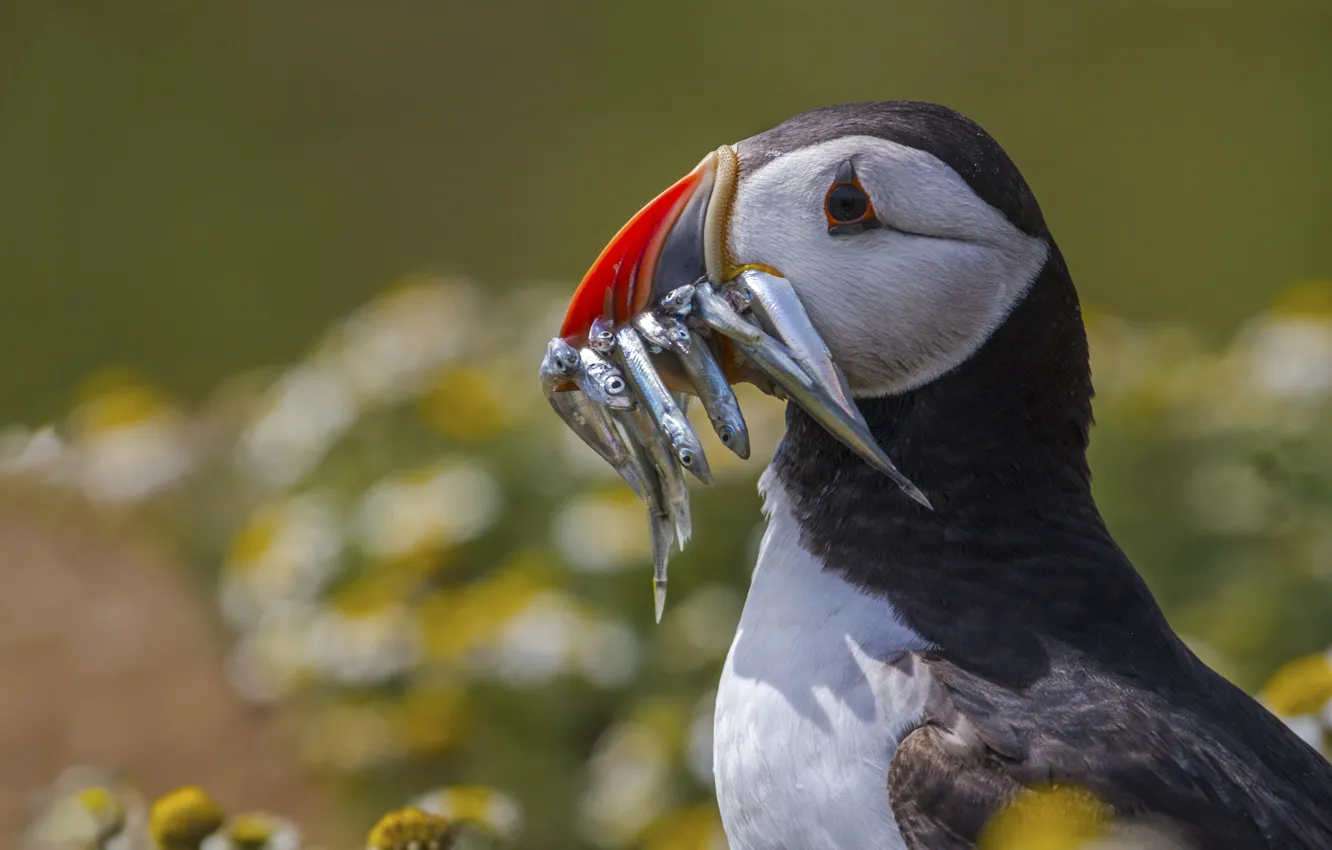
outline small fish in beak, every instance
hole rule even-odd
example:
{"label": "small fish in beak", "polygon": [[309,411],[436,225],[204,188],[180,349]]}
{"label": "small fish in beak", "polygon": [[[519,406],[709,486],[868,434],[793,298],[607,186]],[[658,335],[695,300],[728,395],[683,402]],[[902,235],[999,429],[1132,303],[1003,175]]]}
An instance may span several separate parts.
{"label": "small fish in beak", "polygon": [[[709,327],[726,336],[760,369],[784,389],[789,396],[835,437],[873,466],[889,476],[909,497],[928,508],[930,504],[922,492],[899,471],[875,441],[858,409],[852,403],[844,404],[825,388],[823,381],[803,369],[789,348],[740,315],[725,298],[716,294],[709,284],[697,286],[696,308],[700,316]],[[828,358],[826,369],[836,370],[836,365]],[[794,308],[784,311],[790,316]]]}
{"label": "small fish in beak", "polygon": [[640,409],[614,413],[617,422],[623,427],[625,432],[646,454],[651,468],[655,470],[660,489],[662,506],[670,518],[678,545],[682,550],[691,536],[692,529],[687,485],[682,471],[672,455],[670,446],[650,416]]}
{"label": "small fish in beak", "polygon": [[650,465],[642,463],[633,447],[612,419],[612,408],[596,403],[582,390],[558,391],[561,384],[577,382],[581,364],[578,352],[558,337],[549,343],[540,371],[540,378],[544,394],[554,410],[579,438],[615,469],[637,495],[651,507],[655,504],[660,508],[660,500],[657,496]]}
{"label": "small fish in beak", "polygon": [[633,327],[622,327],[616,333],[616,353],[633,388],[634,394],[653,419],[661,433],[666,437],[679,464],[705,484],[712,484],[711,473],[700,442],[695,432],[653,365],[646,347]]}
{"label": "small fish in beak", "polygon": [[694,285],[686,284],[669,291],[661,300],[660,308],[663,313],[680,317],[688,316],[692,311],[694,295]]}
{"label": "small fish in beak", "polygon": [[598,317],[592,324],[588,332],[588,346],[597,352],[608,355],[613,351],[615,343],[613,325],[606,317]]}
{"label": "small fish in beak", "polygon": [[632,322],[634,327],[645,340],[657,349],[671,351],[677,354],[687,353],[690,343],[689,331],[681,321],[673,316],[665,314],[659,314],[652,311],[645,311],[635,316]]}
{"label": "small fish in beak", "polygon": [[[679,358],[689,379],[697,394],[720,441],[729,449],[742,459],[749,459],[750,447],[748,430],[737,400],[722,368],[713,355],[708,343],[698,331],[690,331],[691,341],[689,348],[679,354]],[[691,297],[694,290],[690,287]]]}
{"label": "small fish in beak", "polygon": [[578,351],[581,366],[581,370],[575,374],[574,381],[583,392],[595,402],[614,409],[627,409],[634,406],[634,401],[621,371],[603,355],[589,347]]}
{"label": "small fish in beak", "polygon": [[765,265],[733,266],[726,259],[726,226],[739,172],[736,152],[724,145],[637,213],[606,246],[575,292],[557,339],[551,343],[541,370],[543,389],[559,416],[619,472],[648,506],[654,569],[654,611],[659,622],[665,601],[671,532],[682,549],[691,534],[685,470],[711,485],[711,472],[700,442],[686,415],[690,392],[699,398],[720,441],[742,459],[750,456],[749,434],[730,381],[751,380],[766,392],[794,402],[865,461],[888,476],[911,498],[929,508],[929,501],[894,465],[873,437],[843,377],[790,282]]}

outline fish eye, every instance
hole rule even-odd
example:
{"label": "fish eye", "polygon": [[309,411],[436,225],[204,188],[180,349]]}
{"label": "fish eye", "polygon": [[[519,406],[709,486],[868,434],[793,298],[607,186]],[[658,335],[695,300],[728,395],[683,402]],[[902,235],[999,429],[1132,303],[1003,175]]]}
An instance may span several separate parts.
{"label": "fish eye", "polygon": [[694,461],[694,457],[691,451],[687,449],[681,449],[678,453],[679,461],[686,467],[692,467]]}
{"label": "fish eye", "polygon": [[606,388],[609,393],[614,394],[620,394],[625,388],[625,383],[622,378],[615,376],[610,376],[606,382]]}
{"label": "fish eye", "polygon": [[871,200],[856,176],[853,164],[848,160],[839,167],[833,184],[825,195],[825,213],[829,235],[851,235],[881,226],[875,214]]}
{"label": "fish eye", "polygon": [[729,446],[733,440],[734,436],[733,430],[728,426],[723,426],[719,432],[719,438],[723,444]]}

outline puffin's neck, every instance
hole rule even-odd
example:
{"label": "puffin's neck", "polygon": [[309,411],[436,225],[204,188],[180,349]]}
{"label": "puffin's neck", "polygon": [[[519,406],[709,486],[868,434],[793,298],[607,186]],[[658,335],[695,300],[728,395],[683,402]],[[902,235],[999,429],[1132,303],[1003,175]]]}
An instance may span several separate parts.
{"label": "puffin's neck", "polygon": [[1014,668],[1013,639],[1031,639],[1033,627],[1076,641],[1097,641],[1095,619],[1121,615],[1114,607],[1120,596],[1135,616],[1160,617],[1145,587],[1107,533],[1092,498],[1086,454],[1092,395],[1086,338],[1077,297],[1062,257],[1054,247],[1045,268],[1007,320],[967,362],[930,384],[898,395],[857,402],[873,432],[895,463],[933,501],[933,512],[911,502],[889,480],[858,459],[797,407],[788,405],[786,435],[773,462],[773,472],[790,499],[804,546],[849,582],[889,599],[903,619],[927,640],[980,666],[1000,665],[1020,680],[1040,673],[1025,666],[1044,653],[1026,652]]}

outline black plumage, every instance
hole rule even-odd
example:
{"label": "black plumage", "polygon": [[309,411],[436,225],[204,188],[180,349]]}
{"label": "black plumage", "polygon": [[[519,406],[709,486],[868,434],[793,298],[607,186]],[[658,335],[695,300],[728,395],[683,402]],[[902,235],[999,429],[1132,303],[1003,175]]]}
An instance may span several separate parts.
{"label": "black plumage", "polygon": [[773,464],[789,494],[805,546],[845,580],[889,600],[903,620],[936,648],[901,660],[932,683],[925,718],[897,750],[888,779],[892,808],[910,848],[969,848],[983,824],[1020,789],[1058,780],[1088,788],[1128,818],[1162,818],[1200,848],[1332,848],[1332,766],[1266,710],[1201,663],[1174,634],[1143,581],[1108,533],[1093,500],[1086,457],[1092,394],[1086,338],[1073,282],[1028,185],[998,144],[973,122],[939,105],[896,102],[831,107],[806,113],[740,145],[742,174],[798,147],[846,135],[873,135],[932,153],[957,171],[975,192],[1026,233],[1049,240],[1047,265],[1008,318],[972,357],[947,374],[915,390],[858,402],[877,439],[935,504],[932,513],[913,503],[795,406],[788,407],[786,436]]}

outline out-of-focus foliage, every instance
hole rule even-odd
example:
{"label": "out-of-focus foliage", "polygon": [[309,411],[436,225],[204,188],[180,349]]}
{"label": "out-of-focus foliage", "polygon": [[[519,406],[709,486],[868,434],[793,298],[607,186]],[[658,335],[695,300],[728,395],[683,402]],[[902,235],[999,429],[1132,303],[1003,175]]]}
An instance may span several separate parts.
{"label": "out-of-focus foliage", "polygon": [[[781,433],[781,405],[750,391],[740,397],[754,435],[756,460],[745,465],[711,442],[717,487],[694,489],[695,541],[672,561],[672,595],[661,626],[653,625],[645,514],[618,478],[553,417],[536,387],[535,365],[565,306],[567,287],[535,287],[488,298],[486,289],[463,279],[410,277],[328,330],[299,361],[273,373],[240,375],[198,406],[182,406],[127,372],[96,376],[67,417],[42,427],[12,427],[0,442],[0,468],[8,479],[71,492],[169,529],[196,566],[230,641],[229,677],[243,697],[280,714],[307,767],[322,777],[367,830],[379,814],[403,803],[443,819],[487,822],[515,846],[718,850],[725,846],[710,788],[712,693],[742,605],[760,520],[754,482]],[[1322,651],[1332,639],[1332,287],[1312,283],[1294,287],[1223,346],[1210,346],[1179,326],[1133,323],[1088,309],[1098,396],[1093,455],[1097,491],[1110,526],[1157,593],[1173,623],[1206,660],[1250,690],[1291,657],[1261,696],[1317,747],[1332,726],[1332,668]],[[93,833],[130,812],[90,797],[74,820]],[[379,830],[382,838],[435,822],[407,814]],[[1040,808],[1007,819],[1018,824],[1040,821]],[[992,847],[1006,848],[1007,828],[996,825]]]}

